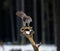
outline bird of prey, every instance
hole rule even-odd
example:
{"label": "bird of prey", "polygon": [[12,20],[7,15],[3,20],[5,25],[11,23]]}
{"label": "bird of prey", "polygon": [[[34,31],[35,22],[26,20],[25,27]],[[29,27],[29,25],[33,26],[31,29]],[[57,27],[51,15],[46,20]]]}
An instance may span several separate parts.
{"label": "bird of prey", "polygon": [[24,13],[23,11],[18,11],[17,10],[16,15],[21,18],[23,22],[23,26],[27,26],[25,25],[29,26],[30,22],[32,22],[32,18]]}

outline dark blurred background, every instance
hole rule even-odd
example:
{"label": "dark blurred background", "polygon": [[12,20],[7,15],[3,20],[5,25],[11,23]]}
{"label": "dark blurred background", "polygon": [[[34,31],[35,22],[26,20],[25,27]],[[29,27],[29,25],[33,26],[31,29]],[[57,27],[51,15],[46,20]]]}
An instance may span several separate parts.
{"label": "dark blurred background", "polygon": [[21,10],[25,12],[27,15],[32,16],[30,17],[34,20],[33,21],[30,25],[31,27],[32,25],[35,32],[34,36],[33,37],[36,43],[42,42],[44,44],[53,44],[58,45],[58,46],[60,50],[60,45],[59,47],[60,41],[59,42],[60,38],[60,35],[59,37],[60,33],[60,5],[59,7],[60,3],[60,0],[0,0],[0,41],[7,43],[7,42],[21,44],[28,44],[29,43],[27,39],[21,35],[21,32],[20,34],[19,29],[22,27],[22,23],[21,18],[20,18],[16,16],[16,11],[21,11]]}

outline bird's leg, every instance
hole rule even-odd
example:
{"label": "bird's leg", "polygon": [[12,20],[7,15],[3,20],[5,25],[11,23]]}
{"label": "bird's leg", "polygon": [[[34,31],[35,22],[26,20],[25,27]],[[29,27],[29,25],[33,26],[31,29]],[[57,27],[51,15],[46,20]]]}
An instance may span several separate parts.
{"label": "bird's leg", "polygon": [[31,25],[29,24],[31,23],[27,23],[27,26]]}

